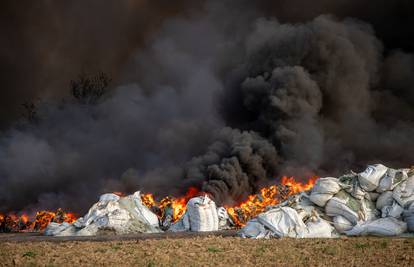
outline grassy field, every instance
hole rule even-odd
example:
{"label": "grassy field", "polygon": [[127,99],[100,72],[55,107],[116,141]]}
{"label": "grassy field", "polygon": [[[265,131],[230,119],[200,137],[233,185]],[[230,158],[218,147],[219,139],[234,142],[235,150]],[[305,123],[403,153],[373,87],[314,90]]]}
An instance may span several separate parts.
{"label": "grassy field", "polygon": [[0,242],[0,266],[71,266],[75,265],[84,266],[99,266],[103,265],[128,266],[250,266],[256,265],[263,266],[297,266],[301,265],[312,266],[414,266],[414,238],[360,238],[322,239],[288,239],[254,240],[231,237],[220,237],[210,236],[173,239],[124,241],[92,242],[88,241],[48,242]]}

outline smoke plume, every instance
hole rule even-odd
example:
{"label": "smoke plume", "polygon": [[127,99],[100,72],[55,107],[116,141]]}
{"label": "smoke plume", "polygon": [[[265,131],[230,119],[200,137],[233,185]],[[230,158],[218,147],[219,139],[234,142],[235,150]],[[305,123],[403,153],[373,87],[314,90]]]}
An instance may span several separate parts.
{"label": "smoke plume", "polygon": [[[281,0],[279,4],[259,1],[255,4],[248,1],[209,1],[200,7],[186,9],[186,16],[167,17],[157,31],[150,27],[152,36],[138,49],[137,42],[124,53],[107,56],[117,58],[116,86],[97,105],[85,105],[72,100],[64,102],[49,100],[39,106],[37,122],[20,122],[2,132],[0,138],[0,211],[62,207],[83,212],[100,193],[108,191],[151,191],[157,195],[182,193],[191,185],[210,193],[219,204],[237,202],[282,175],[334,175],[349,168],[357,170],[367,163],[379,162],[395,167],[408,166],[414,162],[414,108],[414,60],[409,39],[402,51],[397,49],[400,42],[391,43],[390,32],[379,23],[380,32],[376,34],[377,16],[373,17],[373,25],[346,15],[369,19],[371,14],[363,8],[341,8],[344,2],[316,1],[313,8],[302,14],[280,10],[291,10],[290,4]],[[105,61],[105,55],[98,53],[98,57]],[[385,44],[377,37],[384,36]],[[96,58],[85,52],[92,61]],[[127,32],[139,29],[133,27]]]}

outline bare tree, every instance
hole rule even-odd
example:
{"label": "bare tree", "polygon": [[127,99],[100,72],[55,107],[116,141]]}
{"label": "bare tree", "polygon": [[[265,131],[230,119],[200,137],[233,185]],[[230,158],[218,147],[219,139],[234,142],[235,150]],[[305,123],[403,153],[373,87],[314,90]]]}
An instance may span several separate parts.
{"label": "bare tree", "polygon": [[28,121],[32,123],[34,123],[38,121],[38,117],[37,106],[33,101],[27,101],[22,104],[21,104],[23,108],[22,116]]}
{"label": "bare tree", "polygon": [[79,75],[78,80],[71,80],[71,90],[72,96],[82,104],[86,104],[91,105],[97,104],[106,92],[108,86],[111,81],[110,77],[106,74],[102,72],[95,75],[89,75],[83,74]]}

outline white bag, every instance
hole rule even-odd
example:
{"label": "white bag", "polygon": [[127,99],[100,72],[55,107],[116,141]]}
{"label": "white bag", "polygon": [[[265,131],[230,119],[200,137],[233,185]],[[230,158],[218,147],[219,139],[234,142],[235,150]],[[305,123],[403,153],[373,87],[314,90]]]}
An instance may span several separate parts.
{"label": "white bag", "polygon": [[387,206],[391,206],[394,201],[393,196],[393,192],[392,191],[388,191],[381,193],[376,202],[376,207],[378,210],[382,210],[383,207]]}
{"label": "white bag", "polygon": [[383,236],[396,236],[401,234],[407,231],[407,224],[404,222],[396,219],[392,217],[388,217],[386,218],[381,218],[377,220],[369,222],[360,223],[355,226],[350,230],[345,232],[347,235],[354,236],[368,235]]}
{"label": "white bag", "polygon": [[168,230],[170,232],[180,232],[189,231],[190,229],[190,225],[188,216],[188,212],[185,212],[183,216],[176,222],[169,227]]}
{"label": "white bag", "polygon": [[273,235],[271,231],[267,230],[262,224],[257,221],[257,219],[253,219],[249,221],[248,221],[246,225],[242,228],[240,230],[238,233],[239,236],[243,238],[254,238],[258,239],[263,238],[268,238],[272,236]]}
{"label": "white bag", "polygon": [[142,203],[141,194],[140,196],[140,191],[138,191],[133,194],[123,198],[121,198],[119,202],[129,211],[134,218],[154,227],[157,228],[159,227],[159,221],[158,216],[154,213],[146,206]]}
{"label": "white bag", "polygon": [[403,207],[405,207],[409,205],[413,202],[414,202],[414,176],[411,176],[408,180],[403,182],[396,187],[393,191],[393,198]]}
{"label": "white bag", "polygon": [[309,198],[313,203],[321,207],[324,207],[326,204],[333,196],[332,194],[328,194],[313,192],[311,192],[311,194]]}
{"label": "white bag", "polygon": [[335,230],[333,226],[327,221],[323,219],[319,218],[315,218],[314,220],[311,219],[306,223],[307,229],[305,236],[307,238],[330,238],[335,237],[338,235],[334,234]]}
{"label": "white bag", "polygon": [[337,193],[341,190],[341,187],[337,178],[331,177],[324,177],[326,178],[321,178],[317,179],[315,184],[313,188],[312,187],[312,192],[322,193],[327,194],[331,194],[333,195]]}
{"label": "white bag", "polygon": [[353,228],[353,224],[344,217],[339,215],[333,218],[333,221],[335,229],[340,233],[344,233],[344,232],[349,230]]}
{"label": "white bag", "polygon": [[378,187],[380,180],[385,174],[386,173],[388,168],[385,166],[381,164],[376,164],[374,165],[368,165],[364,172],[359,173],[358,177],[360,184],[363,190],[368,191],[368,192],[373,191]]}
{"label": "white bag", "polygon": [[384,218],[387,217],[393,217],[399,219],[401,216],[404,210],[398,203],[394,201],[394,202],[392,205],[383,207],[381,210],[382,215],[380,216]]}
{"label": "white bag", "polygon": [[380,216],[380,212],[377,210],[375,205],[374,202],[371,201],[366,199],[362,199],[364,200],[361,200],[361,211],[359,214],[361,218],[362,216],[362,220],[367,221],[375,220]]}
{"label": "white bag", "polygon": [[341,186],[339,184],[339,180],[336,178],[331,177],[328,177],[324,178],[319,178],[316,182],[316,183],[312,189],[310,197],[310,200],[317,205],[321,207],[323,207],[332,196],[337,193],[341,190]]}
{"label": "white bag", "polygon": [[300,218],[297,212],[293,209],[289,207],[279,207],[258,215],[257,221],[262,224],[269,229],[278,237],[297,237],[301,238],[305,237],[306,233],[306,226]]}
{"label": "white bag", "polygon": [[[103,233],[110,232],[117,234],[140,233],[153,233],[162,232],[159,228],[158,217],[147,208],[141,201],[140,193],[137,192],[132,195],[121,198],[113,194],[105,194],[100,197],[100,201],[94,204],[85,216],[80,218],[74,223],[60,232],[52,231],[52,228],[57,226],[52,224],[47,234],[59,235],[86,236],[96,235],[103,231]],[[65,224],[64,223],[59,226],[64,228]]]}
{"label": "white bag", "polygon": [[216,206],[214,202],[206,194],[205,196],[197,197],[190,199],[187,204],[187,210],[189,218],[190,226],[190,230],[198,232],[207,231],[218,231],[218,216]]}
{"label": "white bag", "polygon": [[218,207],[217,210],[218,218],[219,230],[223,230],[230,229],[230,222],[229,215],[227,211],[224,207]]}
{"label": "white bag", "polygon": [[342,191],[334,197],[329,200],[326,205],[325,208],[326,215],[333,217],[340,215],[344,217],[354,225],[356,224],[359,218],[358,213],[360,209],[360,203],[356,199],[352,199],[352,196]]}
{"label": "white bag", "polygon": [[70,235],[75,231],[73,226],[70,224],[66,222],[61,223],[61,224],[53,222],[49,223],[44,232],[44,235],[49,236],[66,236]]}
{"label": "white bag", "polygon": [[381,179],[379,185],[376,190],[378,192],[383,192],[387,191],[392,190],[399,184],[404,181],[408,179],[407,172],[404,170],[397,170],[389,168],[386,173]]}
{"label": "white bag", "polygon": [[410,232],[414,232],[414,201],[409,207],[408,209],[403,212],[403,216],[404,220],[407,224],[408,230]]}
{"label": "white bag", "polygon": [[111,201],[117,201],[121,198],[119,196],[112,193],[107,193],[102,195],[101,195],[98,202],[105,203]]}

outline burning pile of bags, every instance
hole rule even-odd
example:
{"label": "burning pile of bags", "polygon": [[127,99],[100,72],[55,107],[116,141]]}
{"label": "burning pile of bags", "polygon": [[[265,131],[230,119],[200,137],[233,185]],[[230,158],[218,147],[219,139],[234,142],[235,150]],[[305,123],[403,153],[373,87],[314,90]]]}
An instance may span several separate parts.
{"label": "burning pile of bags", "polygon": [[[406,232],[414,232],[414,169],[392,169],[380,164],[368,166],[364,172],[358,174],[352,172],[337,178],[331,177],[319,178],[311,190],[294,195],[278,205],[267,207],[267,210],[248,222],[239,232],[240,237],[247,238],[293,237],[298,238],[310,238],[321,237],[325,238],[336,237],[342,234],[351,235],[368,235],[391,236],[401,235]],[[164,230],[176,232],[185,231],[214,231],[232,228],[232,220],[224,207],[218,207],[207,195],[193,198],[188,201],[185,213],[178,221],[173,224],[161,222],[157,215],[142,203],[140,191],[125,197],[120,197],[114,194],[103,194],[97,203],[92,206],[88,213],[71,224],[67,223],[50,223],[45,231],[45,235],[62,236],[86,236],[110,233],[120,234],[133,233],[158,233]]]}
{"label": "burning pile of bags", "polygon": [[[43,234],[53,236],[88,236],[106,234],[155,233],[163,232],[161,228],[163,224],[155,213],[142,203],[140,191],[125,197],[120,197],[114,194],[105,194],[101,196],[98,202],[93,205],[85,216],[80,218],[71,224],[65,222],[61,224],[52,222],[48,226]],[[216,231],[220,229],[228,229],[230,221],[227,212],[224,208],[217,208],[214,202],[207,196],[200,196],[189,200],[185,214],[174,224],[169,227],[168,231],[194,231],[198,232],[205,231]]]}
{"label": "burning pile of bags", "polygon": [[314,237],[336,237],[340,234],[345,234],[350,236],[363,235],[392,236],[400,235],[406,232],[414,232],[414,170],[406,169],[394,169],[388,168],[381,164],[369,165],[364,172],[357,174],[352,172],[338,178],[330,177],[318,179],[314,187],[308,192],[303,192],[274,207],[269,207],[267,211],[250,220],[239,232],[240,236],[248,238],[293,237],[299,238]]}

